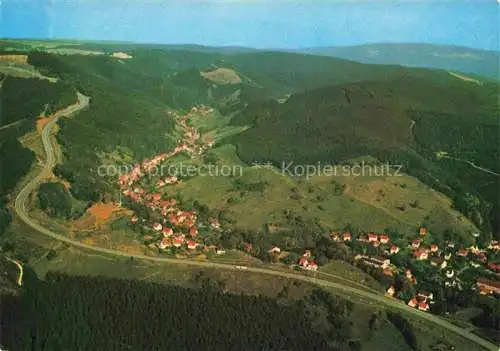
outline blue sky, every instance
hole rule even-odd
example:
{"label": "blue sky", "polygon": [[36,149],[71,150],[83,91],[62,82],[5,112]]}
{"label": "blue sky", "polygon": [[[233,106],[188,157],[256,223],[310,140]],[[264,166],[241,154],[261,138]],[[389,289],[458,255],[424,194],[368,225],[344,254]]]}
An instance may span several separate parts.
{"label": "blue sky", "polygon": [[403,0],[343,0],[111,0],[0,0],[0,38],[55,38],[97,40],[112,40],[157,43],[187,43],[220,46],[234,45],[264,48],[289,48],[354,45],[377,42],[416,42],[457,45],[498,51],[499,31],[499,21],[498,2],[494,0],[423,0],[419,1]]}

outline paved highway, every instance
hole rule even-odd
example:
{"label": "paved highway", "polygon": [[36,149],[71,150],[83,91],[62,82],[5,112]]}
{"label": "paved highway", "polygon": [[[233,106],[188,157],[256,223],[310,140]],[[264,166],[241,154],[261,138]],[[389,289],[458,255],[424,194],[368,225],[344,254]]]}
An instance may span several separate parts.
{"label": "paved highway", "polygon": [[[20,219],[32,228],[45,235],[52,238],[86,250],[127,258],[132,257],[136,259],[173,264],[177,264],[229,270],[239,270],[238,266],[213,262],[182,260],[133,254],[86,244],[56,233],[42,226],[29,217],[26,207],[26,203],[30,193],[35,190],[43,178],[52,171],[56,159],[50,138],[50,132],[59,118],[73,114],[87,107],[90,99],[78,92],[78,103],[58,112],[55,116],[44,128],[42,134],[43,143],[46,154],[46,162],[40,174],[29,182],[19,193],[15,200],[15,210]],[[368,289],[356,288],[325,280],[306,276],[300,274],[283,272],[267,268],[249,267],[244,271],[255,273],[279,276],[302,281],[333,289],[340,293],[359,297],[370,301],[374,303],[396,309],[439,326],[457,334],[489,350],[500,351],[500,347],[474,334],[467,330],[454,325],[434,315],[411,308],[400,301],[372,292]]]}

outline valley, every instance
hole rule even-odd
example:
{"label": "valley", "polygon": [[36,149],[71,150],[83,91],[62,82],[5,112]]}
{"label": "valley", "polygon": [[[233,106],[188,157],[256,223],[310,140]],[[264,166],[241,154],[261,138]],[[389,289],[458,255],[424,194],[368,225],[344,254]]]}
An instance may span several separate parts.
{"label": "valley", "polygon": [[[493,97],[496,88],[490,83],[479,86],[458,80],[445,72],[385,66],[378,69],[347,61],[286,53],[202,54],[190,51],[165,51],[141,47],[129,50],[123,55],[86,55],[76,52],[62,54],[49,51],[29,53],[28,61],[38,72],[57,79],[46,84],[64,84],[76,97],[76,104],[65,94],[60,105],[51,103],[50,118],[40,125],[32,141],[24,141],[39,164],[31,167],[24,183],[17,184],[12,203],[14,228],[27,224],[33,230],[31,241],[41,234],[62,244],[48,251],[55,257],[82,255],[84,262],[98,255],[97,273],[104,261],[135,262],[157,268],[163,264],[179,270],[191,267],[202,270],[243,271],[237,275],[271,276],[320,286],[357,304],[376,304],[414,320],[425,320],[485,348],[495,350],[494,338],[488,341],[445,320],[443,314],[459,310],[464,298],[473,296],[481,306],[494,304],[499,261],[498,232],[492,223],[496,217],[491,188],[481,188],[444,157],[435,160],[436,150],[453,150],[492,172],[474,180],[497,185],[498,157],[486,144],[495,138],[489,128],[498,126],[494,120]],[[320,164],[334,170],[335,175],[292,176],[283,171],[283,161],[297,165]],[[403,170],[399,176],[374,174],[355,176],[341,172],[356,167],[397,169],[401,165]],[[41,272],[54,268],[64,273],[67,260],[46,262],[43,255],[38,262],[28,259]],[[149,280],[163,273],[147,269],[136,277]],[[6,238],[18,243],[18,229],[7,230]],[[421,292],[431,289],[436,297],[420,299]],[[44,117],[47,106],[37,105],[33,110]],[[447,279],[449,270],[459,272],[460,278]],[[478,124],[468,124],[469,115],[477,115]],[[455,122],[452,132],[447,133],[445,123]],[[430,84],[439,94],[424,91]],[[278,57],[286,63],[277,67]]]}

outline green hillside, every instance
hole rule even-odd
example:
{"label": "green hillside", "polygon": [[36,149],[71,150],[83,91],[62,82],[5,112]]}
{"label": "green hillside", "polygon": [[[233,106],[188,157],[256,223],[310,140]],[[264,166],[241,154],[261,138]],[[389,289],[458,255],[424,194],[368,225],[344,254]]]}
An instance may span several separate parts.
{"label": "green hillside", "polygon": [[[471,217],[483,229],[490,230],[488,216],[492,214],[492,224],[497,218],[489,205],[499,206],[494,194],[498,187],[498,177],[493,174],[479,171],[461,162],[448,159],[437,159],[435,154],[442,150],[457,158],[463,158],[496,173],[500,173],[500,154],[495,142],[498,136],[497,101],[498,86],[491,84],[479,86],[448,77],[444,72],[428,73],[427,79],[415,77],[409,69],[404,77],[392,76],[383,81],[367,81],[359,83],[338,85],[294,95],[285,103],[270,102],[263,104],[250,105],[231,122],[237,125],[250,125],[254,127],[228,140],[237,146],[239,156],[247,162],[260,161],[270,161],[279,166],[284,162],[292,161],[300,164],[327,163],[338,163],[353,157],[371,155],[391,164],[402,164],[404,171],[413,175],[453,198],[456,206]],[[469,193],[482,199],[481,205],[473,206],[466,199]]]}

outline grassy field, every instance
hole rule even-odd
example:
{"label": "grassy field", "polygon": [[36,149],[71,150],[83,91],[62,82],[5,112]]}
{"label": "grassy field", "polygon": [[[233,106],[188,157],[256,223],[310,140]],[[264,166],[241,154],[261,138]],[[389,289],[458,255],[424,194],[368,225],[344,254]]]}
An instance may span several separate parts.
{"label": "grassy field", "polygon": [[[341,229],[348,225],[368,231],[380,231],[391,228],[413,236],[417,227],[425,223],[431,231],[442,231],[449,228],[459,235],[465,235],[476,230],[470,221],[451,208],[451,201],[414,178],[403,174],[399,176],[318,176],[302,181],[290,178],[286,173],[275,168],[253,167],[245,165],[236,155],[234,146],[226,144],[211,151],[219,160],[218,165],[234,166],[234,176],[195,177],[185,182],[182,189],[172,188],[172,194],[178,192],[185,198],[195,199],[209,207],[227,211],[231,218],[236,221],[238,227],[259,230],[266,223],[283,223],[282,209],[289,209],[305,218],[317,217],[324,226],[333,229]],[[248,184],[265,183],[263,191],[240,191],[234,187],[235,180]],[[346,186],[341,195],[335,188],[340,186]],[[401,205],[406,207],[405,211],[400,210]]]}

